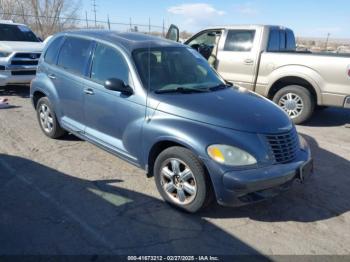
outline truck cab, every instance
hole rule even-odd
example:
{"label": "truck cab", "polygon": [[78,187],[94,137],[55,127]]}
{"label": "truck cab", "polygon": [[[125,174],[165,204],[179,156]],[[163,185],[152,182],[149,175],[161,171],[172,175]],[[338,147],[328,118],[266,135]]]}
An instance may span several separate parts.
{"label": "truck cab", "polygon": [[[312,115],[316,107],[332,106],[350,108],[350,54],[313,53],[306,51],[297,51],[295,37],[292,30],[283,26],[263,25],[235,25],[233,26],[221,26],[207,28],[197,33],[184,43],[200,52],[225,80],[241,87],[246,88],[272,100],[284,110],[296,124],[300,124],[308,120]],[[170,40],[178,41],[179,29],[173,24],[169,29],[167,36]]]}
{"label": "truck cab", "polygon": [[14,23],[11,21],[0,20],[0,86],[13,85],[28,85],[35,76],[38,62],[44,46],[40,38],[37,37],[30,29],[30,28],[23,24]]}

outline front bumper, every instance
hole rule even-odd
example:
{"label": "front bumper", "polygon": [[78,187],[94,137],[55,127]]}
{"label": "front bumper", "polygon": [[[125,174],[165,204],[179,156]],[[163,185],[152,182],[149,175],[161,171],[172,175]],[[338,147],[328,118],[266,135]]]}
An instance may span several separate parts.
{"label": "front bumper", "polygon": [[214,166],[212,165],[208,168],[214,185],[214,189],[218,204],[226,206],[240,206],[261,201],[273,197],[290,188],[294,181],[300,179],[299,169],[306,163],[312,161],[311,156],[309,151],[300,150],[297,158],[292,163],[272,165],[254,169],[229,171],[220,174],[220,170],[216,169],[213,170]]}
{"label": "front bumper", "polygon": [[26,63],[36,61],[32,59],[18,58],[14,58],[15,53],[10,56],[5,58],[0,58],[0,86],[5,86],[11,84],[30,84],[31,80],[35,77],[37,69],[37,65],[15,64],[11,64],[15,62],[18,63]]}
{"label": "front bumper", "polygon": [[11,72],[1,71],[0,74],[0,86],[13,85],[17,84],[24,85],[29,85],[31,81],[35,76],[35,74],[27,75],[12,75]]}

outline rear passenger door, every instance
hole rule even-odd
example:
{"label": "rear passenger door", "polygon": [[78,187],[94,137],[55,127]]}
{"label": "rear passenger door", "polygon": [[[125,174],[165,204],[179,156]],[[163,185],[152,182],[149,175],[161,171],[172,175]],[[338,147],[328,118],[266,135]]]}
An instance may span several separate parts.
{"label": "rear passenger door", "polygon": [[123,54],[114,47],[106,44],[97,43],[94,53],[91,66],[90,81],[85,81],[84,84],[89,93],[85,95],[85,121],[86,127],[85,132],[85,136],[112,151],[133,162],[137,162],[136,156],[141,147],[139,141],[142,126],[145,114],[145,108],[144,104],[139,104],[136,94],[128,95],[122,94],[121,92],[109,90],[104,87],[105,81],[112,78],[116,78],[122,80],[126,84],[133,88],[133,81],[129,66]]}
{"label": "rear passenger door", "polygon": [[84,129],[84,88],[82,84],[82,79],[87,77],[89,61],[92,53],[92,41],[86,39],[74,37],[66,37],[58,55],[57,66],[51,67],[48,73],[48,76],[55,86],[55,90],[57,91],[59,99],[59,113],[61,116],[60,121],[63,126],[64,127],[75,132],[82,132]]}
{"label": "rear passenger door", "polygon": [[256,30],[252,29],[246,30],[227,30],[224,35],[224,41],[223,46],[220,46],[217,58],[218,60],[217,69],[221,76],[226,80],[234,83],[239,86],[245,87],[249,89],[253,89],[255,69],[258,61],[257,56],[258,51],[256,49],[257,44],[255,44],[256,40]]}

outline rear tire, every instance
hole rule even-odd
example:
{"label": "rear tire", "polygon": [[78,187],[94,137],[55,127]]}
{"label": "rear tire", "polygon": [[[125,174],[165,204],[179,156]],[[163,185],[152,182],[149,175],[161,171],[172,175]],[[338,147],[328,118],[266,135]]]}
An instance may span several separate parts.
{"label": "rear tire", "polygon": [[291,85],[285,87],[281,89],[274,95],[273,100],[276,104],[280,106],[289,116],[295,124],[302,124],[310,118],[314,111],[315,107],[315,102],[313,97],[309,90],[302,86],[296,85]]}
{"label": "rear tire", "polygon": [[61,128],[57,120],[56,115],[51,104],[51,103],[47,97],[43,97],[38,100],[36,109],[37,113],[37,119],[38,117],[39,124],[42,130],[45,135],[51,138],[56,139],[63,136],[66,132],[65,130]]}
{"label": "rear tire", "polygon": [[154,169],[155,182],[158,190],[163,199],[172,205],[191,213],[194,213],[208,206],[211,202],[213,198],[213,194],[211,184],[205,168],[199,159],[189,150],[182,147],[175,146],[167,149],[160,153],[155,162]]}

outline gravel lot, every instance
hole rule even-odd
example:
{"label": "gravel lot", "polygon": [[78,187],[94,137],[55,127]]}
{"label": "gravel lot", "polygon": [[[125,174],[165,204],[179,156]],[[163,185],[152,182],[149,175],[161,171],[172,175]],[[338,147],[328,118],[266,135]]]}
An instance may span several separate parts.
{"label": "gravel lot", "polygon": [[161,200],[152,178],[147,178],[142,170],[136,168],[100,149],[71,135],[59,140],[51,140],[44,136],[39,128],[35,113],[30,103],[28,87],[0,87],[0,96],[7,96],[14,107],[0,110],[0,254],[136,254],[140,255],[173,254],[210,254],[214,255],[235,254],[350,254],[350,129],[344,126],[350,122],[350,110],[332,109],[319,110],[309,124],[297,128],[310,143],[315,161],[315,175],[305,184],[295,184],[293,188],[281,196],[260,204],[238,208],[225,208],[214,205],[210,210],[194,215],[185,214],[170,207]]}

